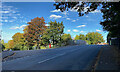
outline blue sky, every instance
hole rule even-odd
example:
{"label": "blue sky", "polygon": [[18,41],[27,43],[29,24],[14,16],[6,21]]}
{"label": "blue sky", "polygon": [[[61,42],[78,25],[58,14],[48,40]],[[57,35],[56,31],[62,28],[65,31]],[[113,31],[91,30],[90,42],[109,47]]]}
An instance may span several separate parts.
{"label": "blue sky", "polygon": [[104,31],[103,30],[101,25],[99,24],[102,19],[102,14],[99,9],[93,12],[88,14],[89,15],[85,15],[81,17],[79,17],[77,12],[75,10],[71,10],[63,12],[60,12],[60,10],[55,10],[55,7],[53,6],[54,2],[5,2],[3,3],[2,4],[2,11],[0,11],[1,14],[2,12],[2,18],[1,16],[0,21],[3,23],[1,24],[0,24],[2,27],[2,39],[4,39],[6,43],[9,40],[11,40],[13,35],[18,32],[23,33],[23,28],[27,25],[27,21],[28,22],[32,19],[36,17],[44,17],[46,23],[48,23],[51,19],[51,21],[55,21],[55,19],[58,23],[59,22],[63,21],[64,27],[65,25],[64,33],[71,34],[72,38],[76,37],[75,36],[75,35],[79,35],[80,33],[83,34],[87,34],[89,32],[96,32],[96,31],[102,34],[103,35],[105,40],[106,40],[106,35],[107,37],[108,32]]}

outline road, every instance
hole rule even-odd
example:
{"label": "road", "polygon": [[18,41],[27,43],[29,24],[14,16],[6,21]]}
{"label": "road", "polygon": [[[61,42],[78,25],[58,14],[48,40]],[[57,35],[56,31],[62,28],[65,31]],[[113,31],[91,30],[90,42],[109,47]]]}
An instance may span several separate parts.
{"label": "road", "polygon": [[12,60],[8,61],[2,63],[2,69],[5,70],[89,70],[89,69],[93,62],[99,51],[102,46],[98,45],[84,45],[78,46],[79,45],[75,46],[71,46],[59,48],[53,49],[48,49],[43,53],[42,53],[35,55],[25,57]]}

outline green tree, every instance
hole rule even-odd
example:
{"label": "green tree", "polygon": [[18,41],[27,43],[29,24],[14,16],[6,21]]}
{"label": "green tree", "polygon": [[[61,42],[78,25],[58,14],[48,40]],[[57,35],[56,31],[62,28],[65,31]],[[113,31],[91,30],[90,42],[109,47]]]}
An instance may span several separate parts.
{"label": "green tree", "polygon": [[44,19],[42,16],[41,18],[37,17],[33,19],[32,18],[31,22],[26,23],[29,24],[24,30],[25,34],[24,32],[24,36],[27,42],[27,46],[31,47],[35,45],[36,45],[38,50],[40,47],[40,45],[42,41],[41,36],[42,38],[43,33],[47,32],[46,31],[46,27],[45,24],[46,24]]}
{"label": "green tree", "polygon": [[95,44],[99,43],[104,42],[104,40],[102,34],[101,34],[97,32],[90,32],[86,34],[86,36],[88,44]]}
{"label": "green tree", "polygon": [[0,47],[2,48],[2,52],[5,48],[5,45],[4,40],[1,40],[0,46],[1,45]]}
{"label": "green tree", "polygon": [[47,33],[44,33],[42,36],[42,40],[41,45],[44,45],[45,47],[50,44],[50,40],[49,42],[50,38],[49,38]]}
{"label": "green tree", "polygon": [[10,44],[6,43],[4,44],[5,48],[4,50],[9,49],[9,45]]}
{"label": "green tree", "polygon": [[61,46],[62,42],[62,38],[61,38],[64,33],[63,34],[64,29],[63,22],[59,23],[58,21],[58,37],[59,35],[58,45]]}
{"label": "green tree", "polygon": [[79,37],[80,40],[86,40],[86,37],[82,34],[80,34]]}
{"label": "green tree", "polygon": [[4,44],[4,40],[1,40],[1,43]]}
{"label": "green tree", "polygon": [[75,40],[80,40],[79,37],[79,35],[76,35],[75,38]]}
{"label": "green tree", "polygon": [[62,39],[62,43],[65,43],[63,44],[68,45],[69,41],[72,40],[71,35],[69,34],[63,34],[61,38]]}
{"label": "green tree", "polygon": [[56,21],[53,22],[51,21],[49,22],[50,26],[48,26],[47,33],[48,37],[53,44],[54,45],[61,45],[61,37],[63,33],[64,29],[63,22],[60,23]]}

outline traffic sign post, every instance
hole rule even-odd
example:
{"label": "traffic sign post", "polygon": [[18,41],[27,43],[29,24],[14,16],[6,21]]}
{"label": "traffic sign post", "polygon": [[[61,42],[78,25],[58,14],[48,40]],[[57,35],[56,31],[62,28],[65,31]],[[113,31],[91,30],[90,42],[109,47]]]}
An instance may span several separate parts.
{"label": "traffic sign post", "polygon": [[49,48],[51,48],[51,44],[49,44]]}

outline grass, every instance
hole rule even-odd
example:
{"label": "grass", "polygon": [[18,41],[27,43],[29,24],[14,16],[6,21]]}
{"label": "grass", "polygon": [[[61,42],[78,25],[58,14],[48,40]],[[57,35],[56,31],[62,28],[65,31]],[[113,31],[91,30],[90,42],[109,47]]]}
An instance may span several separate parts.
{"label": "grass", "polygon": [[48,49],[44,46],[40,46],[41,49]]}

